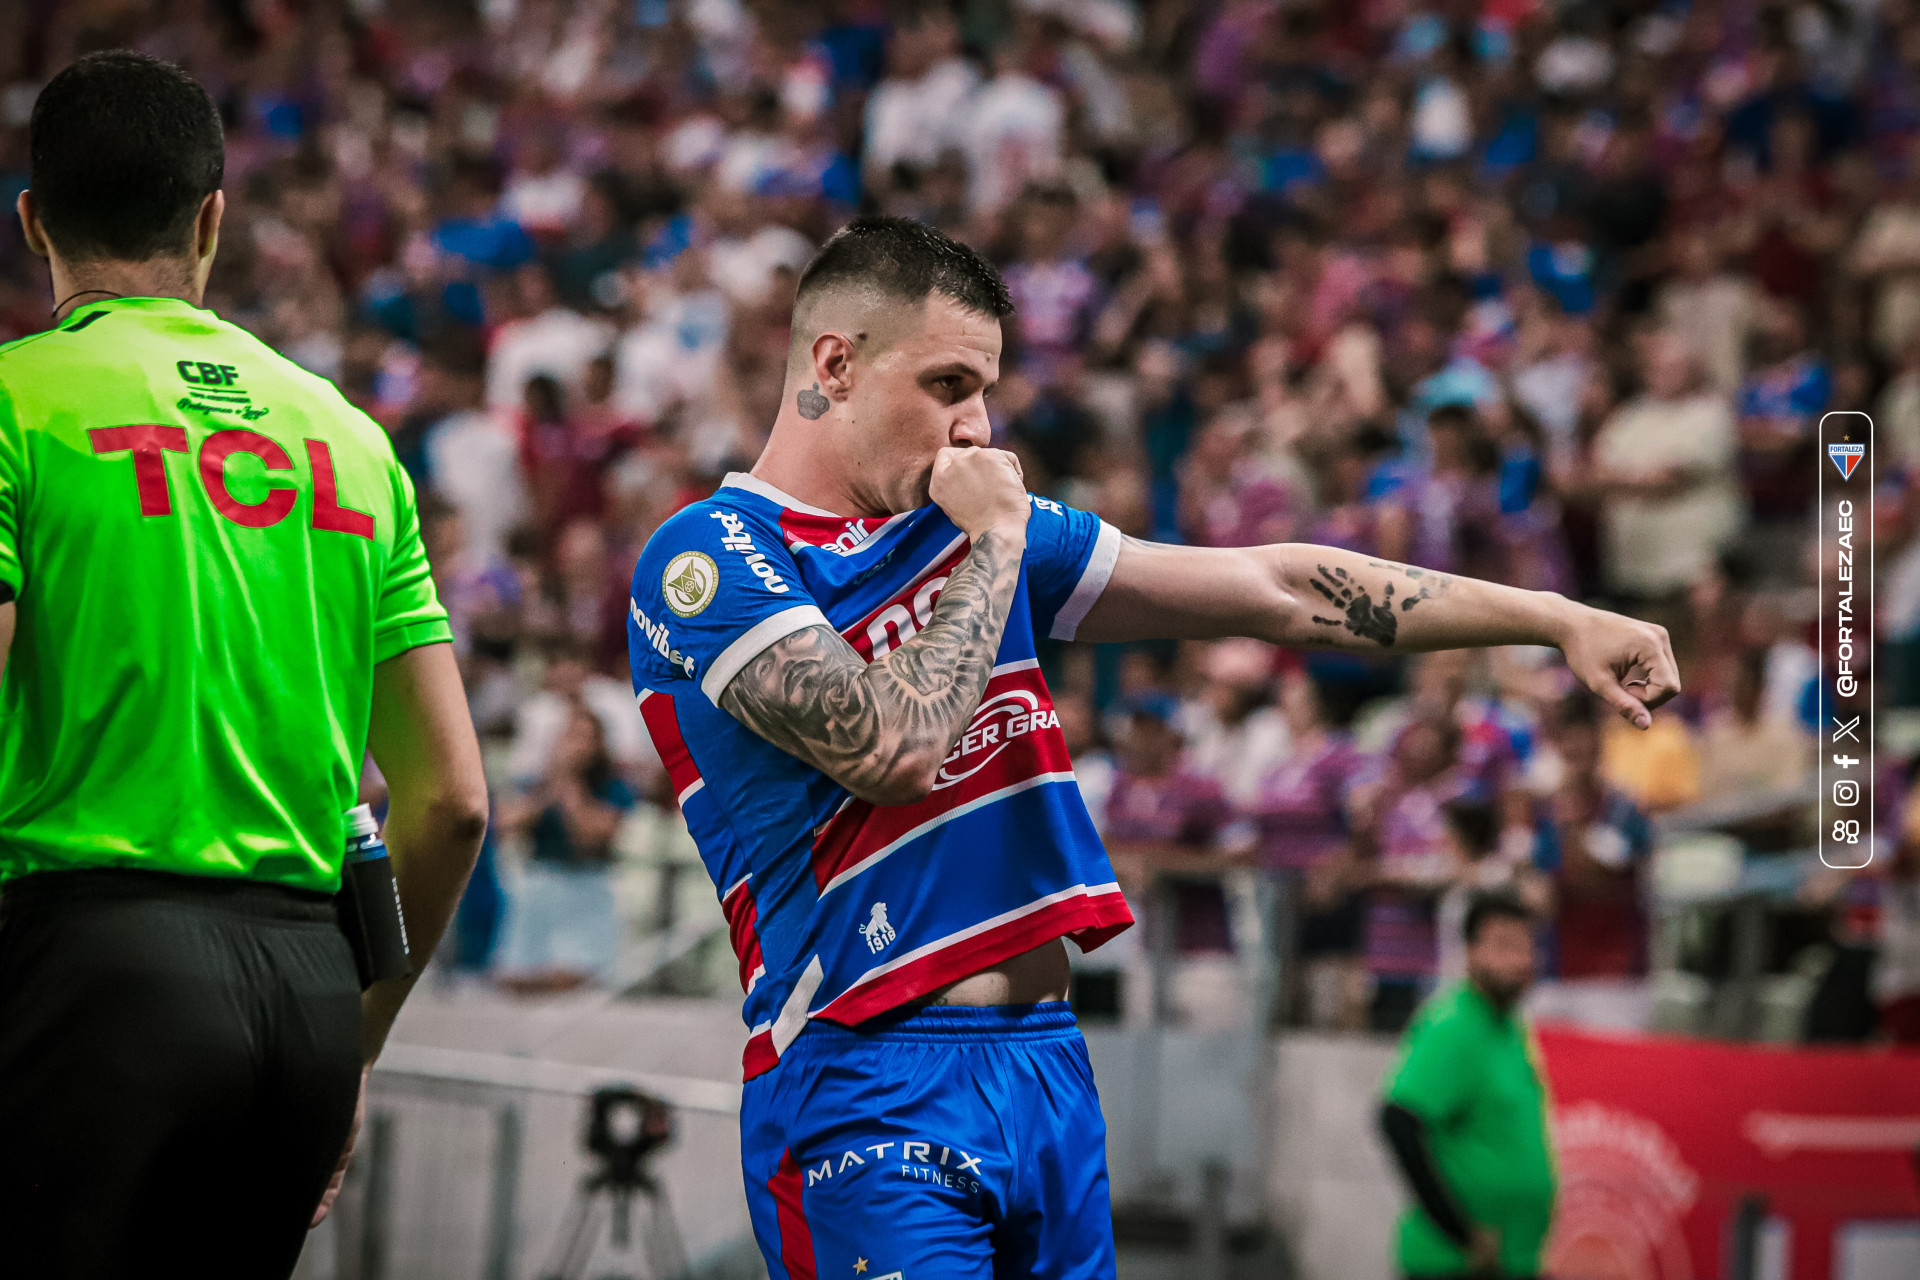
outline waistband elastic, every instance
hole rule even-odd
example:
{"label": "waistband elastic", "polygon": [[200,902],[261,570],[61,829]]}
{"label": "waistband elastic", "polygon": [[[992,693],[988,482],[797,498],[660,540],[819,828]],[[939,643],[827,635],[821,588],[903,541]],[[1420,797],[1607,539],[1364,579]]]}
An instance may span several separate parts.
{"label": "waistband elastic", "polygon": [[157,901],[197,906],[239,917],[313,923],[338,923],[332,895],[255,880],[186,875],[131,868],[90,868],[36,873],[0,885],[0,911],[28,910],[114,901]]}
{"label": "waistband elastic", "polygon": [[1077,1021],[1070,1005],[1062,1000],[1029,1004],[989,1006],[912,1006],[882,1014],[851,1029],[816,1019],[805,1037],[845,1037],[861,1041],[922,1042],[976,1042],[1067,1038],[1078,1034]]}

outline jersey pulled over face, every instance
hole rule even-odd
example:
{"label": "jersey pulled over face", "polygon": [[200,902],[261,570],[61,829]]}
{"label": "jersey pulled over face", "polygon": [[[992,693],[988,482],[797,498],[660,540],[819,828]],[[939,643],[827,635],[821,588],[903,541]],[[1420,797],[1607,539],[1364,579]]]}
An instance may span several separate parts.
{"label": "jersey pulled over face", "polygon": [[747,474],[734,474],[712,498],[680,511],[653,534],[636,567],[629,621],[630,657],[641,710],[723,903],[746,994],[747,1077],[767,1072],[813,1017],[851,1026],[1063,935],[1091,950],[1133,922],[1076,786],[1053,702],[1035,659],[1034,628],[1070,640],[1112,572],[1121,537],[1093,516],[1034,497],[1026,553],[995,670],[976,711],[924,801],[877,807],[750,731],[718,706],[728,682],[770,645],[806,627],[831,626],[867,661],[879,660],[930,622],[942,587],[969,548],[966,536],[932,505],[886,519],[848,519],[805,505]]}
{"label": "jersey pulled over face", "polygon": [[179,299],[127,298],[79,309],[58,328],[0,348],[0,582],[18,601],[17,631],[0,688],[0,880],[47,870],[115,866],[263,880],[327,893],[338,887],[343,812],[354,803],[366,740],[374,665],[415,646],[451,638],[420,543],[412,486],[381,428],[346,402],[331,384],[293,365],[244,331]]}

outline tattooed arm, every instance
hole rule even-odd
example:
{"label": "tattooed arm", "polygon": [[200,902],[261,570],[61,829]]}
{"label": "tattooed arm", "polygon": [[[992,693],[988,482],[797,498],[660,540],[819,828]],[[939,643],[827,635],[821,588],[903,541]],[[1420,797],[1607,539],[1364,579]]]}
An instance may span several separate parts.
{"label": "tattooed arm", "polygon": [[1104,591],[1080,625],[1075,638],[1086,640],[1250,636],[1285,645],[1405,652],[1516,644],[1560,647],[1578,677],[1640,728],[1650,723],[1648,712],[1679,692],[1679,682],[1665,628],[1585,606],[1559,595],[1430,571],[1345,550],[1309,544],[1279,544],[1246,548],[1198,548],[1160,545],[1127,538]]}
{"label": "tattooed arm", "polygon": [[911,803],[930,792],[937,771],[978,704],[995,661],[1025,548],[1025,532],[995,529],[977,539],[940,594],[930,625],[879,661],[865,664],[853,648],[829,627],[814,626],[785,638],[748,663],[722,693],[721,706],[765,739],[828,774],[859,797],[881,804]]}
{"label": "tattooed arm", "polygon": [[880,804],[912,803],[929,794],[940,766],[977,707],[996,660],[1026,545],[1027,498],[1012,457],[997,450],[945,450],[935,469],[932,496],[971,538],[971,548],[942,589],[929,626],[871,665],[829,627],[810,627],[775,643],[743,667],[721,694],[720,706],[771,743],[821,770],[859,797]]}

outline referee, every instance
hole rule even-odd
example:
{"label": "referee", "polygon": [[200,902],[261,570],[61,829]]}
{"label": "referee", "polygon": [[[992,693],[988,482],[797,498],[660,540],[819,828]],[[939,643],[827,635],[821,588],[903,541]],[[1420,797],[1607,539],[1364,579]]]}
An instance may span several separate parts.
{"label": "referee", "polygon": [[213,101],[179,68],[121,50],[82,58],[47,84],[31,112],[31,184],[17,204],[28,246],[50,261],[55,327],[0,349],[0,928],[0,1273],[25,1277],[285,1277],[338,1181],[366,1074],[407,991],[404,981],[361,987],[332,903],[364,749],[370,747],[392,790],[386,829],[416,963],[434,950],[484,833],[487,804],[476,741],[417,528],[414,493],[383,432],[325,383],[200,306],[222,218],[223,134]]}
{"label": "referee", "polygon": [[1517,1007],[1534,973],[1533,923],[1527,907],[1509,890],[1479,893],[1468,906],[1462,932],[1467,945],[1467,977],[1437,991],[1416,1013],[1386,1084],[1379,1123],[1413,1196],[1397,1230],[1398,1265],[1404,1280],[1539,1277],[1557,1190],[1555,1157],[1547,1117],[1551,1105],[1531,1028]]}

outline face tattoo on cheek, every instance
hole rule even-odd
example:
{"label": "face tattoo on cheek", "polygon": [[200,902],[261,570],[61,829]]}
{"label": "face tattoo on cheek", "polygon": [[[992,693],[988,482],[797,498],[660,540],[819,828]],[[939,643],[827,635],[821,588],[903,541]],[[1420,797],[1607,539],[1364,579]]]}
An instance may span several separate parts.
{"label": "face tattoo on cheek", "polygon": [[817,381],[811,389],[801,389],[796,396],[796,406],[802,417],[809,420],[817,420],[825,414],[830,407],[830,400],[820,393]]}

